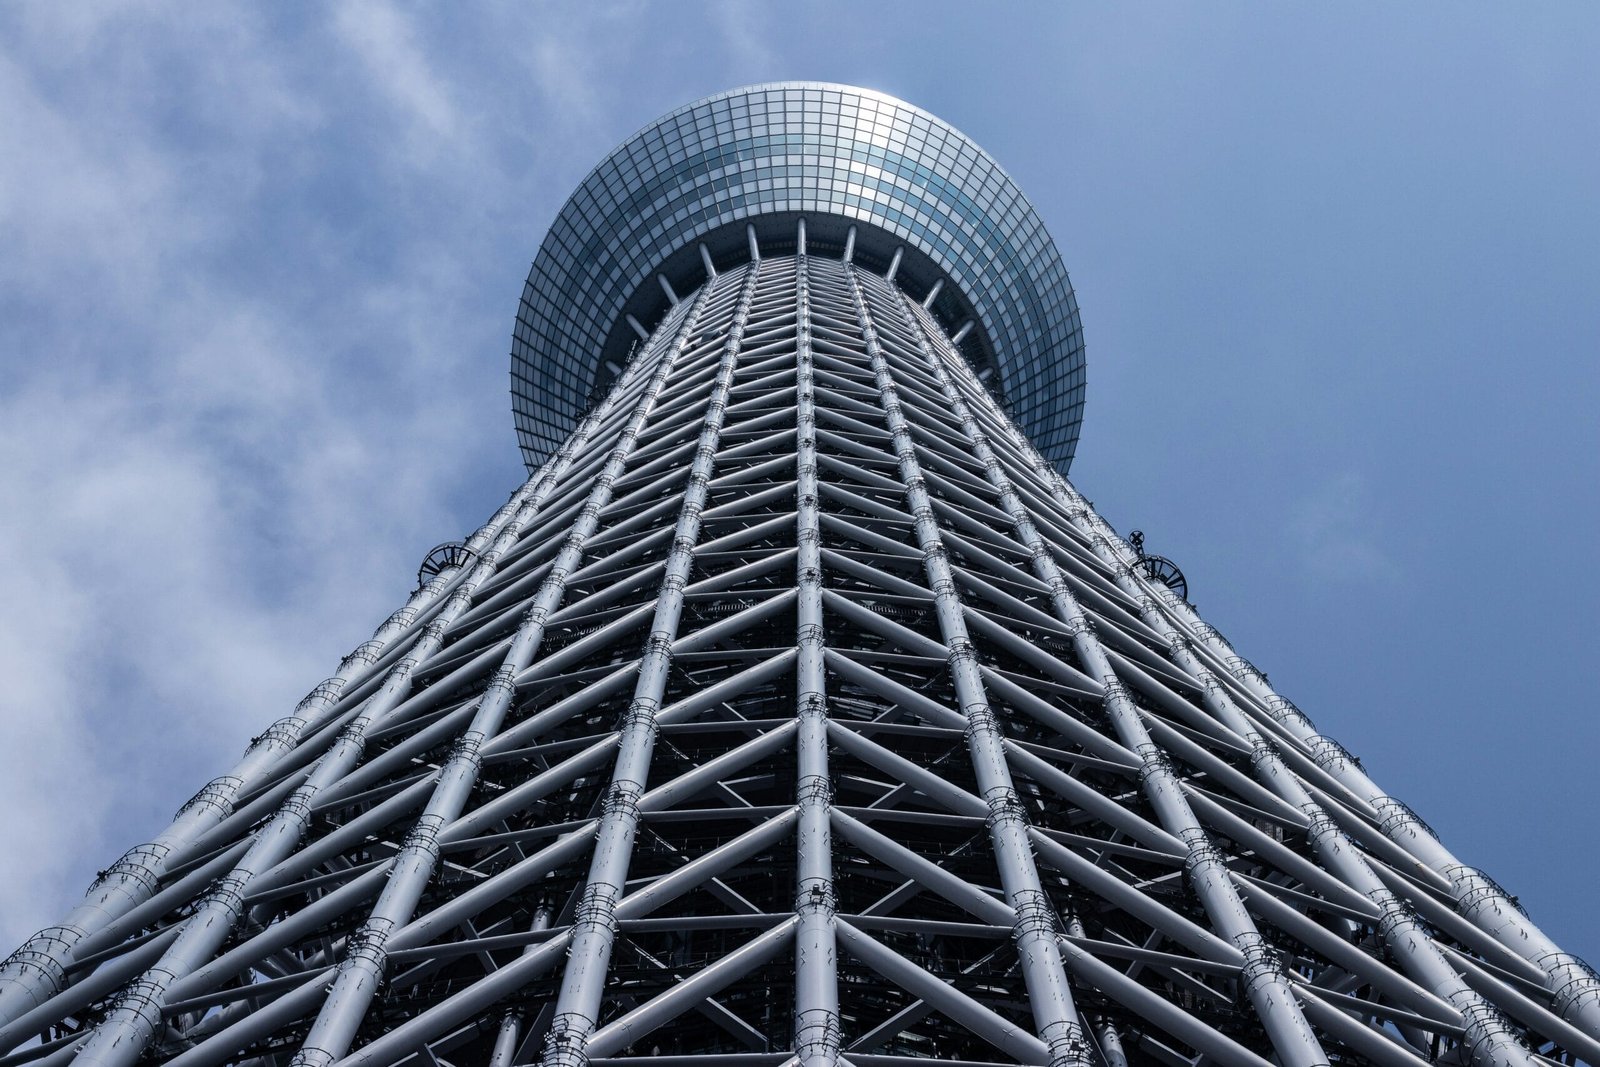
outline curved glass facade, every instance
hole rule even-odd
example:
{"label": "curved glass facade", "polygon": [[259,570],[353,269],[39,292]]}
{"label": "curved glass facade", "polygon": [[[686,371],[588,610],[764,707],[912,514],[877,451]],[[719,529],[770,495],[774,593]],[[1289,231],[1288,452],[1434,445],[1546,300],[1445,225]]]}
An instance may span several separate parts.
{"label": "curved glass facade", "polygon": [[706,98],[659,119],[615,150],[586,178],[561,211],[538,252],[519,309],[512,350],[512,389],[519,443],[531,469],[562,442],[586,407],[607,361],[620,365],[633,331],[625,322],[631,300],[658,287],[653,278],[674,255],[735,224],[774,215],[832,217],[864,224],[900,240],[957,290],[985,336],[1001,381],[996,383],[1018,423],[1061,470],[1070,466],[1081,420],[1085,381],[1082,333],[1075,299],[1059,254],[1030,203],[991,157],[949,124],[893,97],[847,86],[792,82],[749,87]]}

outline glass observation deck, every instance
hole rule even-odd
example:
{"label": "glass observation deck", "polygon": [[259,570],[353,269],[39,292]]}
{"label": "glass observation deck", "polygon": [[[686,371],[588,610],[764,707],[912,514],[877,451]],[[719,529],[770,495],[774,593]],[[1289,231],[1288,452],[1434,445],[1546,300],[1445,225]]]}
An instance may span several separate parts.
{"label": "glass observation deck", "polygon": [[1042,452],[1065,473],[1075,453],[1085,390],[1084,348],[1077,306],[1061,257],[1033,207],[995,161],[963,134],[923,110],[881,93],[828,83],[784,82],[735,89],[680,108],[633,135],[590,173],[560,211],[535,258],[519,307],[512,349],[513,406],[520,447],[531,470],[558,446],[678,295],[688,295],[714,271],[749,260],[753,245],[770,254],[793,253],[797,218],[806,218],[808,254],[842,256],[849,241],[854,262],[887,273],[919,300],[933,294],[931,310],[960,339],[959,348]]}

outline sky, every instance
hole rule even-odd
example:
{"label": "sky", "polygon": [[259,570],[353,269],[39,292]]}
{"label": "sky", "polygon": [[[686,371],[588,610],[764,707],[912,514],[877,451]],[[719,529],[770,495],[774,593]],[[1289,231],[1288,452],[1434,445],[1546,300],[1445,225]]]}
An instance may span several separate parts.
{"label": "sky", "polygon": [[1090,384],[1074,480],[1113,524],[1180,563],[1200,611],[1455,850],[1505,884],[1563,947],[1600,962],[1596,603],[1600,598],[1600,194],[1600,6],[1448,4],[764,4],[61,4],[0,5],[0,857],[0,953],[71,909],[98,869],[153,833],[404,600],[427,549],[476,528],[520,481],[508,396],[508,351],[517,295],[548,224],[588,169],[636,129],[677,105],[741,84],[778,79],[839,80],[898,95],[953,123],[992,153],[1030,197],[1060,246],[1082,306]]}

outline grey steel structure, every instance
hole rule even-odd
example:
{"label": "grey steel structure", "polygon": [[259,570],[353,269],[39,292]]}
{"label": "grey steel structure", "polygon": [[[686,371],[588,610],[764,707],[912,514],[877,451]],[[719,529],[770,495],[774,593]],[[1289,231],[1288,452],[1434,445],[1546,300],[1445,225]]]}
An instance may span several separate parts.
{"label": "grey steel structure", "polygon": [[714,97],[668,116],[617,150],[564,209],[535,265],[517,328],[515,403],[532,476],[478,532],[432,556],[414,597],[180,813],[169,830],[115,862],[62,924],[37,934],[0,966],[0,1064],[470,1064],[899,1067],[924,1057],[977,1065],[1600,1064],[1600,981],[1550,941],[1488,876],[1463,864],[1208,625],[1066,480],[1082,400],[1082,347],[1066,276],[1035,215],[994,162],[951,128],[898,101],[842,86],[783,83]]}

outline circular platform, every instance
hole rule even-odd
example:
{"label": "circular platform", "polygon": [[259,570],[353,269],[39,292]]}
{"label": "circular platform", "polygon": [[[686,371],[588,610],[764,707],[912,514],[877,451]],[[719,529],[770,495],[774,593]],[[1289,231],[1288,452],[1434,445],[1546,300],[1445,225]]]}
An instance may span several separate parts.
{"label": "circular platform", "polygon": [[608,155],[564,205],[536,256],[519,308],[512,348],[512,394],[519,445],[531,470],[556,448],[625,362],[641,328],[649,330],[669,307],[670,293],[685,296],[705,281],[707,256],[717,270],[749,258],[748,226],[755,226],[759,246],[769,253],[793,253],[798,218],[807,219],[808,253],[841,255],[850,226],[855,225],[854,261],[884,271],[903,247],[895,281],[919,298],[942,282],[932,310],[955,331],[972,320],[961,348],[1040,450],[1065,473],[1075,452],[1084,399],[1084,349],[1076,302],[1060,255],[1031,204],[994,160],[964,135],[928,113],[885,94],[829,83],[782,82],[737,89],[682,107],[646,127]]}

